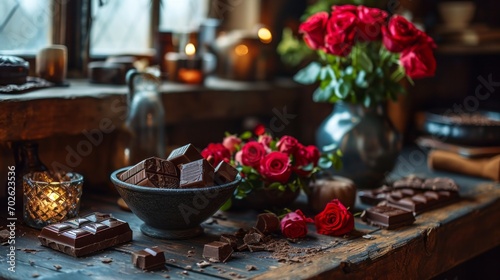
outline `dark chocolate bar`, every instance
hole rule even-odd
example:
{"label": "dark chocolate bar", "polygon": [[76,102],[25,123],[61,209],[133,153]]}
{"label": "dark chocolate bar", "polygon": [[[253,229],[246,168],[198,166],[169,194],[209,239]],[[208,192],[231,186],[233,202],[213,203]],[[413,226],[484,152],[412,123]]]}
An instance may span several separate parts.
{"label": "dark chocolate bar", "polygon": [[200,188],[214,185],[214,170],[212,166],[205,159],[202,159],[184,164],[179,165],[180,173],[180,188]]}
{"label": "dark chocolate bar", "polygon": [[359,191],[358,195],[361,201],[362,202],[366,204],[372,205],[376,205],[381,202],[385,200],[386,200],[388,194],[392,191],[393,191],[393,188],[385,185],[381,187],[376,189]]}
{"label": "dark chocolate bar", "polygon": [[414,216],[411,212],[396,208],[387,206],[380,205],[369,208],[363,212],[362,217],[361,215],[362,220],[372,225],[387,229],[394,229],[403,226],[412,224],[415,220]]}
{"label": "dark chocolate bar", "polygon": [[164,268],[165,264],[165,256],[163,251],[157,247],[153,247],[151,248],[145,248],[147,249],[137,251],[132,253],[132,261],[133,265],[141,269],[150,271],[153,270]]}
{"label": "dark chocolate bar", "polygon": [[214,241],[212,242],[204,245],[203,256],[204,258],[208,258],[208,259],[220,262],[224,262],[228,260],[231,256],[233,252],[233,249],[230,244],[223,242],[218,241]]}
{"label": "dark chocolate bar", "polygon": [[119,175],[121,180],[134,185],[162,188],[178,188],[179,184],[178,172],[175,166],[172,162],[155,157],[151,157],[140,162],[123,173]]}
{"label": "dark chocolate bar", "polygon": [[410,175],[408,176],[395,181],[393,184],[393,187],[396,188],[421,188],[424,181],[424,179],[416,176],[414,175]]}
{"label": "dark chocolate bar", "polygon": [[231,182],[235,180],[238,173],[238,172],[239,171],[229,164],[223,161],[222,161],[216,166],[214,176],[214,180],[217,185],[220,185]]}
{"label": "dark chocolate bar", "polygon": [[441,191],[423,190],[411,189],[399,189],[395,190],[388,195],[387,200],[387,206],[399,208],[404,210],[413,212],[417,214],[433,209],[444,206],[455,201],[459,197],[458,192],[445,190]]}
{"label": "dark chocolate bar", "polygon": [[38,237],[42,245],[46,246],[72,256],[79,257],[123,243],[128,242],[132,240],[132,232],[127,222],[113,218],[110,214],[94,213],[83,217],[73,219],[60,223],[51,225],[44,227]]}
{"label": "dark chocolate bar", "polygon": [[191,144],[188,144],[173,150],[168,157],[167,160],[173,163],[177,167],[181,164],[185,164],[194,161],[198,160],[203,159],[203,158],[199,151]]}

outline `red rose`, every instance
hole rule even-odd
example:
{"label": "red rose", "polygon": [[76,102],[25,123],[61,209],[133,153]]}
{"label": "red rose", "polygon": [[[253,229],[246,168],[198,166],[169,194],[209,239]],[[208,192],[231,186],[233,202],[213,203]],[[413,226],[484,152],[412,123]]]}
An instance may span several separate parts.
{"label": "red rose", "polygon": [[247,143],[242,147],[241,154],[241,162],[243,165],[250,166],[256,169],[258,169],[260,164],[261,159],[265,156],[266,152],[263,145],[260,143],[253,141]]}
{"label": "red rose", "polygon": [[357,14],[358,6],[354,5],[339,5],[337,6],[332,6],[332,14],[342,13],[349,12],[355,15]]}
{"label": "red rose", "polygon": [[358,35],[361,41],[372,41],[380,38],[381,34],[381,28],[385,23],[388,15],[385,11],[375,8],[370,8],[363,6],[359,6],[358,11],[358,16],[359,20],[358,27]]}
{"label": "red rose", "polygon": [[353,46],[356,35],[357,23],[358,21],[357,16],[349,12],[343,13],[333,13],[327,23],[327,34],[325,38],[325,51],[331,54],[341,56],[347,56],[350,52]]}
{"label": "red rose", "polygon": [[238,146],[241,144],[242,140],[235,135],[228,135],[230,136],[226,136],[223,140],[222,145],[228,149],[231,153],[235,152]]}
{"label": "red rose", "polygon": [[264,125],[262,124],[258,124],[254,129],[254,134],[258,136],[263,135],[266,131],[266,129]]}
{"label": "red rose", "polygon": [[279,151],[288,154],[293,154],[297,148],[297,147],[299,144],[298,140],[295,138],[291,136],[285,135],[287,136],[283,136],[277,143],[276,146],[278,150]]}
{"label": "red rose", "polygon": [[436,68],[436,62],[433,53],[431,45],[417,45],[407,50],[403,51],[400,58],[400,61],[404,68],[406,73],[410,78],[415,79],[427,77],[434,76]]}
{"label": "red rose", "polygon": [[263,157],[260,162],[260,166],[259,170],[261,174],[267,181],[274,182],[279,182],[285,184],[288,180],[292,172],[290,165],[290,160],[288,155],[284,153],[280,152],[271,152]]}
{"label": "red rose", "polygon": [[306,218],[304,214],[299,209],[294,212],[289,213],[283,217],[280,224],[282,233],[286,238],[290,238],[292,239],[305,237],[308,231],[307,227],[307,223],[311,223],[314,221],[310,218]]}
{"label": "red rose", "polygon": [[313,163],[314,167],[315,165],[316,167],[321,155],[317,147],[313,145],[310,145],[306,147],[306,149],[308,153],[308,158],[309,162]]}
{"label": "red rose", "polygon": [[389,51],[394,52],[400,52],[411,47],[416,43],[420,41],[426,35],[421,31],[417,29],[414,25],[403,17],[398,15],[394,15],[389,22],[388,27],[384,26],[382,27],[383,37],[383,44]]}
{"label": "red rose", "polygon": [[210,143],[201,153],[202,156],[206,159],[214,166],[218,165],[221,161],[224,161],[229,162],[230,158],[230,151],[220,143]]}
{"label": "red rose", "polygon": [[293,171],[298,175],[302,177],[306,177],[310,175],[311,170],[303,170],[303,168],[311,164],[316,167],[320,156],[320,152],[315,146],[311,145],[307,147],[299,144],[297,149],[294,154],[294,160]]}
{"label": "red rose", "polygon": [[303,22],[299,27],[299,32],[303,34],[303,38],[307,45],[312,49],[316,50],[322,48],[324,45],[325,31],[326,23],[328,19],[329,15],[325,12],[319,12],[309,17],[305,22]]}
{"label": "red rose", "polygon": [[315,217],[315,221],[317,232],[320,234],[336,236],[340,236],[348,233],[352,231],[354,227],[354,218],[353,216],[338,199],[334,199],[325,206],[324,210]]}

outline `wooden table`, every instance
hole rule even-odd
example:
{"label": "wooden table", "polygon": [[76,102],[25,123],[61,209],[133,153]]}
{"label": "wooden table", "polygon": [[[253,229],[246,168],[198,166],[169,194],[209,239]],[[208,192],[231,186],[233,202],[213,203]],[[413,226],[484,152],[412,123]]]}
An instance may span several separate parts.
{"label": "wooden table", "polygon": [[[297,243],[289,243],[292,248],[313,248],[318,253],[278,260],[273,258],[270,252],[236,252],[228,263],[214,263],[210,266],[202,269],[195,264],[202,259],[203,244],[218,239],[221,233],[233,232],[240,228],[248,228],[254,225],[257,212],[252,211],[223,213],[225,218],[214,217],[211,223],[204,223],[205,235],[189,240],[158,240],[143,235],[139,229],[141,222],[134,214],[120,210],[116,204],[116,197],[89,195],[83,197],[82,214],[96,211],[113,213],[115,217],[128,221],[133,231],[133,242],[81,258],[74,258],[41,246],[36,237],[40,231],[18,225],[16,239],[16,273],[8,272],[5,254],[0,255],[0,278],[16,279],[59,279],[164,279],[167,275],[172,279],[236,279],[241,278],[264,279],[384,279],[424,279],[433,277],[458,265],[463,262],[500,245],[500,185],[482,179],[429,171],[424,162],[405,166],[405,171],[428,176],[451,176],[461,185],[461,200],[451,205],[419,215],[413,225],[390,231],[378,229],[365,224],[356,217],[356,231],[348,237],[333,237],[318,235],[311,224],[308,237]],[[158,246],[166,251],[167,269],[155,272],[144,272],[132,266],[130,252],[151,246]],[[402,176],[401,168],[396,168],[394,176]],[[367,206],[357,203],[356,213]],[[397,167],[402,167],[407,159],[402,157]],[[246,265],[254,265],[256,270],[247,271]],[[113,262],[103,263],[104,258],[110,258]],[[296,207],[303,207],[302,202],[298,201]]]}

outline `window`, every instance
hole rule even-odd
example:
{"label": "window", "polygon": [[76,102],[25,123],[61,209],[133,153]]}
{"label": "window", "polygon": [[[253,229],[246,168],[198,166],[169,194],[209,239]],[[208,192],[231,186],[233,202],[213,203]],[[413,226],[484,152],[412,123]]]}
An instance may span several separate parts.
{"label": "window", "polygon": [[1,0],[0,5],[0,52],[10,54],[27,54],[32,55],[36,54],[38,50],[51,44],[52,26],[52,19],[53,17],[51,1],[25,0]]}

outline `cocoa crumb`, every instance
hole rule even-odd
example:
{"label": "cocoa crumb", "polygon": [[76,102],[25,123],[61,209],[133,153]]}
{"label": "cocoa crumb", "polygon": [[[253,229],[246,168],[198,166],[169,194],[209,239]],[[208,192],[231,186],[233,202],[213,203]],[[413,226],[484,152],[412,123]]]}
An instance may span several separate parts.
{"label": "cocoa crumb", "polygon": [[254,265],[246,265],[245,267],[247,271],[252,271],[257,270],[257,267]]}
{"label": "cocoa crumb", "polygon": [[53,265],[56,270],[58,270],[62,269],[62,266],[55,264],[57,265]]}
{"label": "cocoa crumb", "polygon": [[102,258],[100,259],[102,263],[108,264],[112,262],[114,260],[111,258]]}

